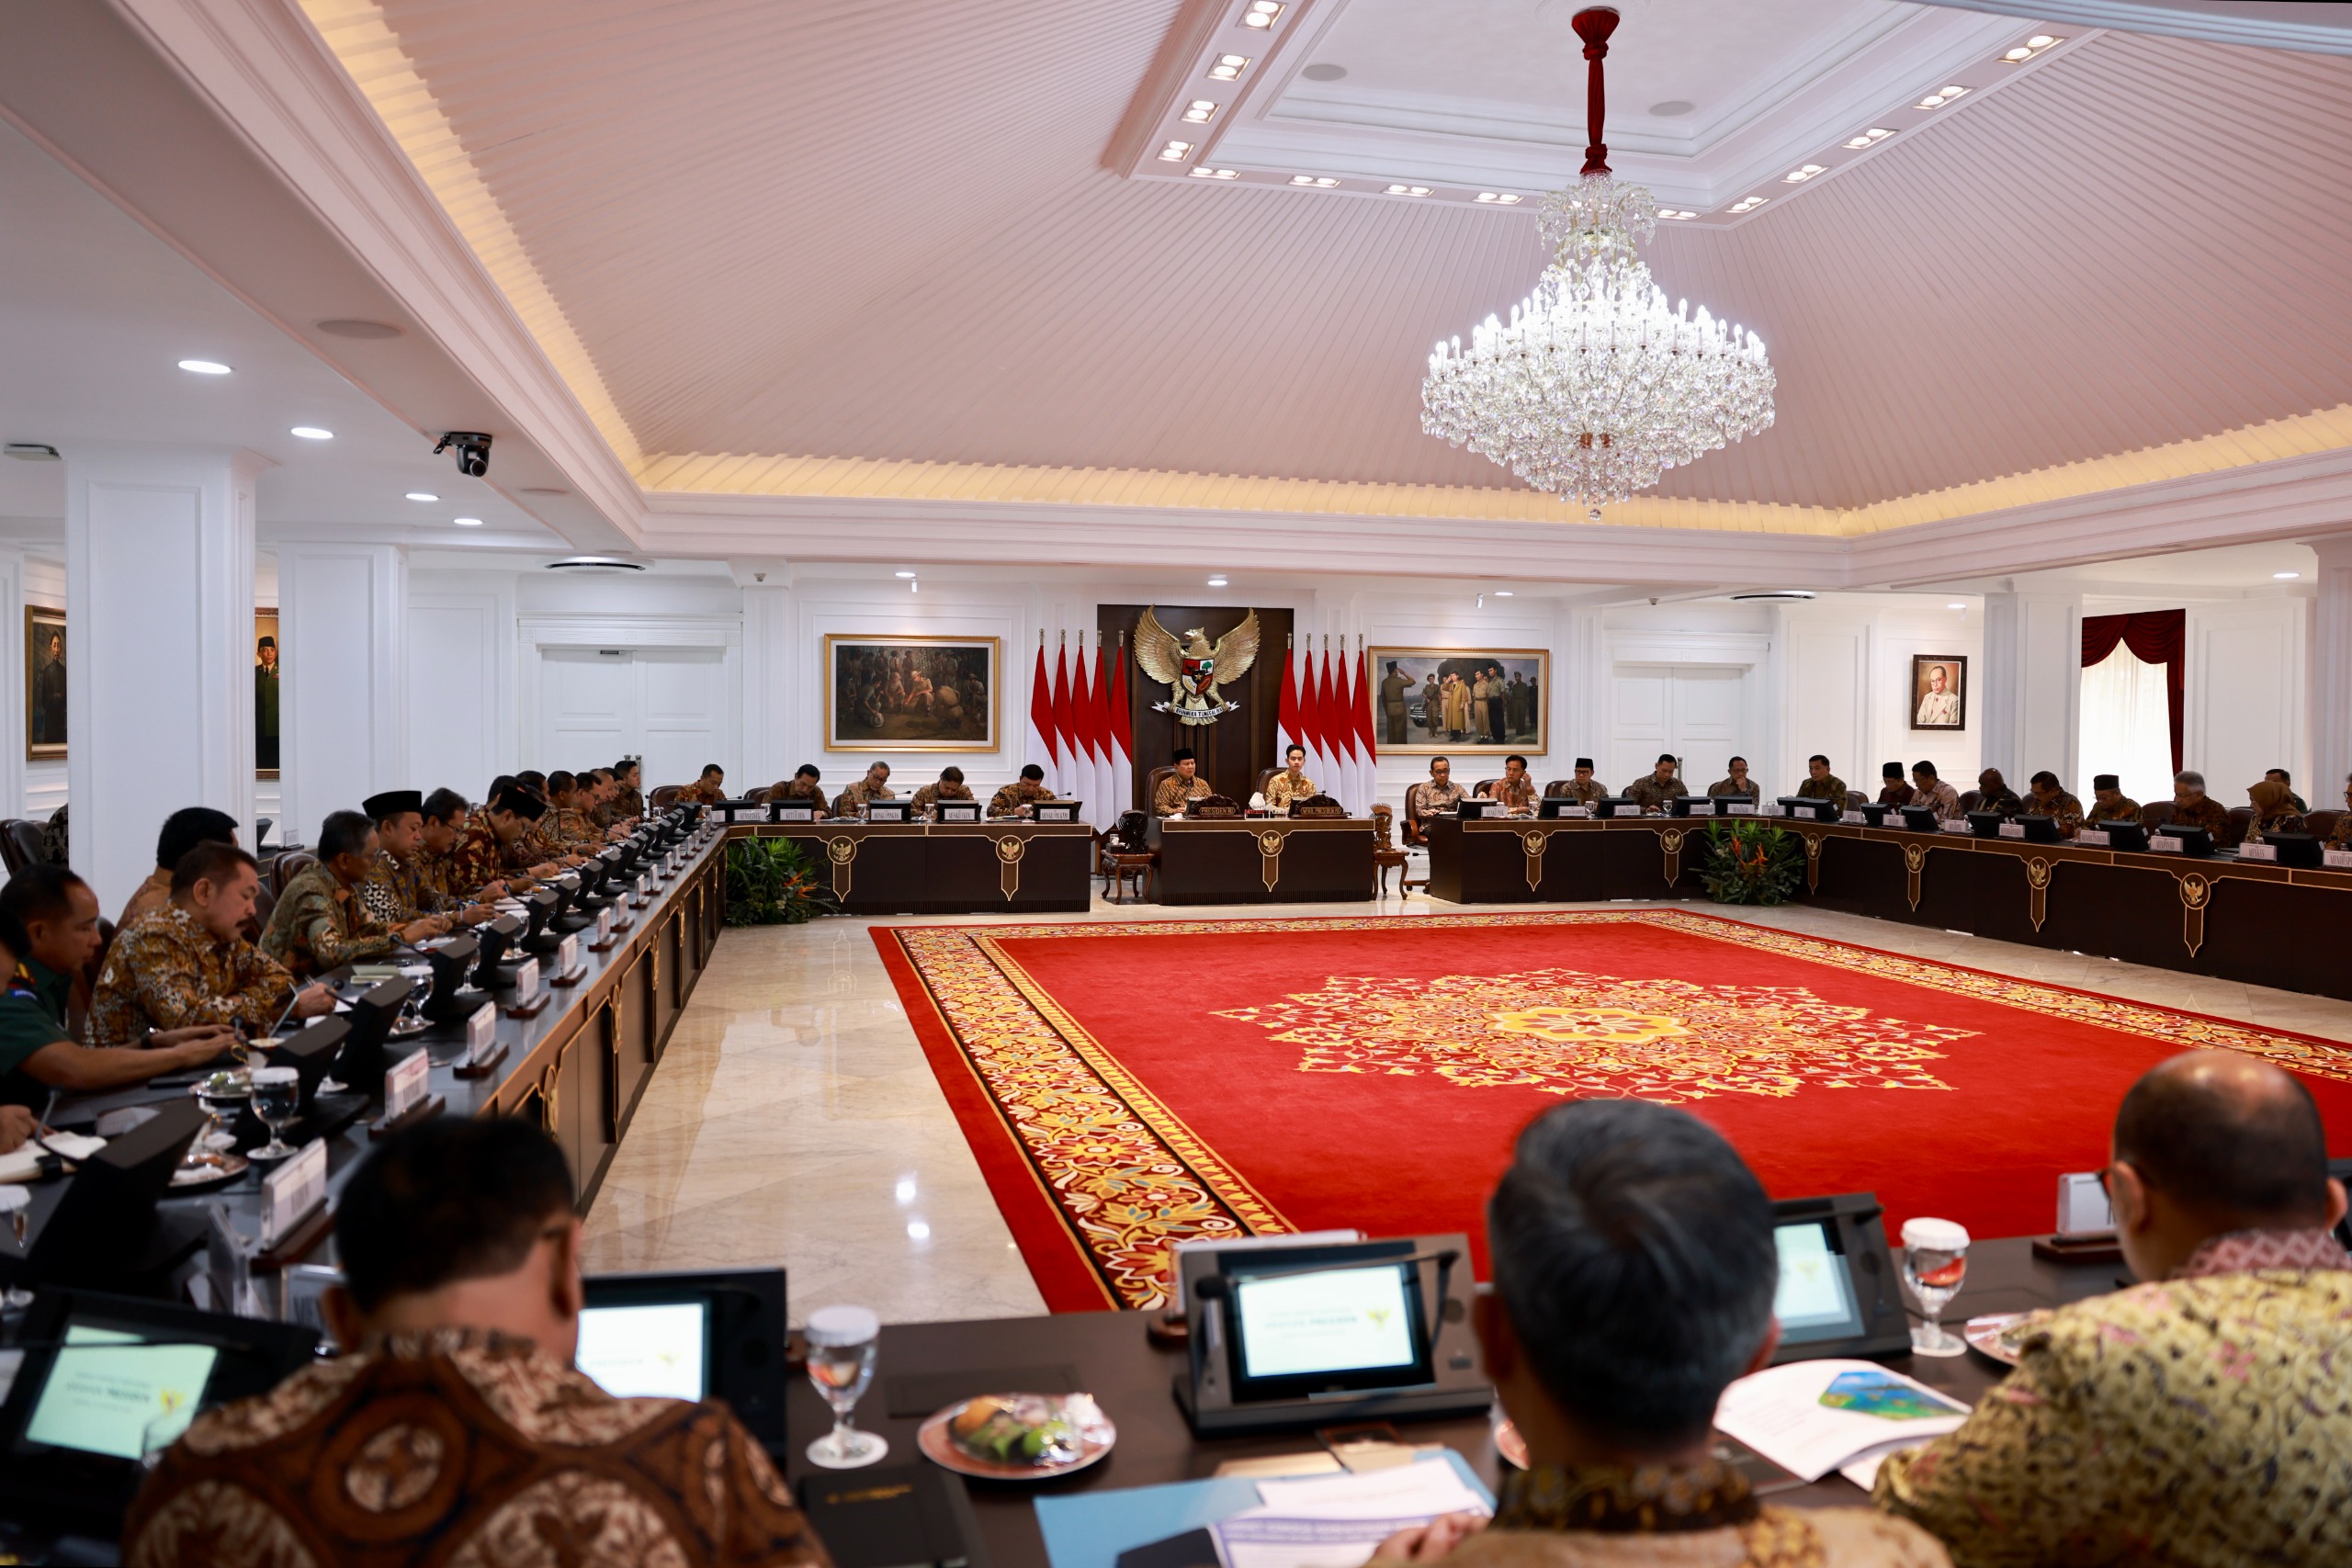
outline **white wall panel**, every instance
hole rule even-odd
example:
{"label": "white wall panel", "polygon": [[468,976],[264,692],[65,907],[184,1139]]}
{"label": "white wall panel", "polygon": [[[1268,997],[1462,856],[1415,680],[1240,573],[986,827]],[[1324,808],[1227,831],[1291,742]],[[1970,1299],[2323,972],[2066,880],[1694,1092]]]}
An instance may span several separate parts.
{"label": "white wall panel", "polygon": [[2306,615],[2301,600],[2281,600],[2189,606],[2188,626],[2189,664],[2184,696],[2184,766],[2206,773],[2211,793],[2227,806],[2245,804],[2245,789],[2270,767],[2286,767],[2297,776],[2299,792],[2315,805],[2334,805],[2334,793],[2311,776],[2304,711]]}
{"label": "white wall panel", "polygon": [[281,675],[281,798],[285,840],[312,842],[328,813],[358,807],[368,795],[384,789],[410,786],[407,637],[409,630],[405,558],[398,547],[283,545],[277,550]]}

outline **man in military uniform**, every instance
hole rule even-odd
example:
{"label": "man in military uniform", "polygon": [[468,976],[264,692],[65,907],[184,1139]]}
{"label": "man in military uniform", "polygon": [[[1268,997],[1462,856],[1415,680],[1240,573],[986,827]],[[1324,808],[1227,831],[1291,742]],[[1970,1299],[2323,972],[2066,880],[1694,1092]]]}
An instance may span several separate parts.
{"label": "man in military uniform", "polygon": [[329,814],[321,830],[318,862],[295,875],[277,902],[262,942],[262,951],[300,977],[311,977],[345,964],[382,958],[401,946],[445,932],[448,922],[436,916],[389,929],[370,914],[355,891],[366,878],[379,851],[373,828],[361,812],[340,811]]}
{"label": "man in military uniform", "polygon": [[519,784],[510,783],[462,828],[449,852],[449,886],[458,896],[488,898],[526,890],[533,882],[556,875],[560,867],[538,855],[530,829],[547,807]]}
{"label": "man in military uniform", "polygon": [[1896,761],[1889,761],[1883,766],[1883,786],[1878,797],[1878,804],[1889,807],[1900,807],[1912,804],[1917,797],[1917,791],[1905,780],[1903,765]]}
{"label": "man in military uniform", "polygon": [[2288,789],[2287,803],[2298,815],[2307,814],[2310,808],[2301,796],[2293,791],[2290,773],[2284,768],[2273,768],[2266,771],[2265,777],[2284,786]]}
{"label": "man in military uniform", "polygon": [[119,934],[108,951],[92,998],[87,1029],[89,1043],[102,1048],[141,1044],[153,1034],[207,1025],[242,1024],[254,1035],[267,1032],[293,1001],[292,1017],[303,1020],[333,1011],[333,988],[318,983],[303,987],[297,997],[292,974],[243,938],[239,928],[254,908],[259,879],[253,857],[232,845],[208,843],[183,859],[175,872],[170,901]]}
{"label": "man in military uniform", "polygon": [[876,760],[869,767],[865,776],[845,788],[833,803],[832,811],[836,817],[862,817],[865,807],[870,801],[897,799],[897,795],[888,784],[891,770],[887,762]]}
{"label": "man in military uniform", "polygon": [[1592,759],[1579,756],[1574,762],[1573,778],[1561,785],[1558,794],[1559,797],[1588,807],[1607,796],[1607,790],[1595,778]]}
{"label": "man in military uniform", "polygon": [[1797,786],[1794,794],[1798,798],[1834,802],[1843,810],[1849,793],[1845,783],[1831,772],[1829,761],[1825,754],[1815,754],[1808,759],[1808,777]]}
{"label": "man in military uniform", "polygon": [[1175,772],[1161,781],[1155,793],[1153,809],[1156,815],[1165,817],[1182,815],[1187,801],[1215,794],[1207,782],[1197,777],[1197,759],[1191,748],[1180,748],[1173,754]]}
{"label": "man in military uniform", "polygon": [[914,794],[911,804],[913,813],[921,818],[935,815],[937,805],[941,800],[969,801],[975,798],[959,767],[951,765],[943,769],[936,782],[921,787]]}
{"label": "man in military uniform", "polygon": [[1411,785],[1406,795],[1404,822],[1407,845],[1426,841],[1429,819],[1437,813],[1456,808],[1467,793],[1450,778],[1450,760],[1441,756],[1430,760],[1429,779]]}
{"label": "man in military uniform", "polygon": [[2034,773],[2030,782],[2030,793],[2023,805],[2023,815],[2051,818],[2055,820],[2061,838],[2072,839],[2083,825],[2085,815],[2080,800],[2063,789],[2057,775],[2045,770]]}
{"label": "man in military uniform", "polygon": [[614,807],[620,820],[632,820],[645,816],[646,805],[640,787],[641,771],[638,762],[632,760],[625,760],[613,769],[616,786]]}
{"label": "man in military uniform", "polygon": [[1268,811],[1276,814],[1287,814],[1293,803],[1313,796],[1317,792],[1316,784],[1303,773],[1305,752],[1303,746],[1294,744],[1285,749],[1285,768],[1270,778],[1264,791],[1265,807]]}
{"label": "man in military uniform", "polygon": [[1988,812],[1997,811],[2011,816],[2024,813],[2024,802],[2007,785],[2004,776],[1998,769],[1989,768],[1981,771],[1978,782],[1978,801],[1974,810]]}
{"label": "man in military uniform", "polygon": [[496,910],[486,905],[472,904],[446,891],[437,878],[429,874],[423,859],[425,802],[420,791],[399,790],[379,793],[363,803],[363,810],[375,827],[379,846],[378,859],[357,890],[362,903],[379,923],[389,926],[403,925],[431,917],[442,917],[453,926],[476,924],[495,917]]}
{"label": "man in military uniform", "polygon": [[1379,686],[1385,745],[1402,745],[1407,743],[1408,710],[1407,695],[1411,687],[1411,681],[1401,673],[1397,661],[1390,660],[1385,663],[1386,672]]}
{"label": "man in military uniform", "polygon": [[684,788],[678,797],[681,802],[690,802],[715,807],[726,798],[723,768],[716,761],[704,766],[695,783]]}
{"label": "man in military uniform", "polygon": [[1750,776],[1747,761],[1744,757],[1735,756],[1729,759],[1726,777],[1709,786],[1706,793],[1710,798],[1722,796],[1743,797],[1752,800],[1758,798],[1759,790]]}
{"label": "man in military uniform", "polygon": [[991,819],[1015,818],[1025,814],[1025,809],[1038,802],[1055,799],[1054,794],[1044,783],[1044,770],[1040,764],[1029,763],[1023,766],[1016,782],[1001,787],[992,796],[987,808],[987,817]]}
{"label": "man in military uniform", "polygon": [[1653,773],[1629,785],[1623,793],[1625,797],[1634,802],[1644,814],[1659,815],[1665,813],[1667,800],[1686,795],[1688,789],[1677,776],[1678,761],[1671,752],[1661,752],[1655,762]]}
{"label": "man in military uniform", "polygon": [[2122,795],[2120,788],[2120,775],[2103,773],[2094,777],[2095,800],[2085,815],[2084,826],[2097,829],[2116,821],[2136,824],[2141,820],[2141,805]]}
{"label": "man in military uniform", "polygon": [[1932,761],[1923,760],[1913,764],[1912,774],[1917,798],[1912,804],[1932,807],[1937,813],[1939,821],[1956,820],[1962,816],[1958,793],[1950,784],[1940,780],[1937,767]]}
{"label": "man in military uniform", "polygon": [[1533,811],[1538,794],[1535,784],[1528,775],[1526,760],[1522,755],[1513,754],[1505,759],[1503,777],[1491,783],[1483,793],[1485,796],[1503,804],[1511,816],[1527,815]]}
{"label": "man in military uniform", "polygon": [[792,777],[771,787],[768,799],[772,805],[779,803],[808,806],[816,818],[820,818],[829,814],[829,799],[822,788],[820,772],[814,764],[803,763],[798,766]]}

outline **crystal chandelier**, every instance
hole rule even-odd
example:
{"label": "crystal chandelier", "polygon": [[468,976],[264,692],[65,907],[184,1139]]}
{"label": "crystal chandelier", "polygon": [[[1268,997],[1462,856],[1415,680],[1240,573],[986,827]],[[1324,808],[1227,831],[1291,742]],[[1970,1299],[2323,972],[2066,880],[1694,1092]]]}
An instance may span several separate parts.
{"label": "crystal chandelier", "polygon": [[1619,16],[1614,10],[1591,7],[1573,18],[1589,64],[1589,144],[1579,183],[1544,198],[1540,227],[1555,259],[1506,324],[1492,315],[1474,328],[1466,349],[1459,337],[1437,344],[1423,384],[1423,429],[1504,465],[1533,488],[1589,504],[1621,501],[1657,483],[1664,471],[1772,424],[1775,378],[1760,339],[1679,301],[1671,310],[1634,247],[1653,235],[1658,209],[1648,190],[1613,180],[1605,159],[1602,62]]}

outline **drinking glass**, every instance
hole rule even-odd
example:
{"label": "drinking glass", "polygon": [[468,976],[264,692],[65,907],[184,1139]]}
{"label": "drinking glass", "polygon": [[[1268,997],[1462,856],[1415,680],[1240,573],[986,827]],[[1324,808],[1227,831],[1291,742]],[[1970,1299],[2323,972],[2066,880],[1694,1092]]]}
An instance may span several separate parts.
{"label": "drinking glass", "polygon": [[813,1384],[834,1411],[835,1423],[830,1434],[810,1443],[806,1455],[812,1463],[827,1469],[859,1468],[877,1461],[888,1453],[888,1441],[876,1434],[854,1429],[851,1411],[871,1382],[875,1368],[879,1323],[873,1310],[856,1306],[840,1305],[821,1308],[810,1314],[805,1330],[808,1371]]}
{"label": "drinking glass", "polygon": [[1937,1218],[1915,1217],[1905,1221],[1900,1232],[1903,1247],[1901,1269],[1904,1281],[1921,1305],[1925,1322],[1911,1328],[1913,1353],[1939,1357],[1958,1357],[1966,1351],[1965,1340],[1940,1326],[1940,1313],[1963,1284],[1970,1239],[1965,1228],[1956,1223]]}
{"label": "drinking glass", "polygon": [[251,1159],[268,1161],[288,1157],[297,1151],[282,1140],[282,1129],[295,1119],[299,1110],[299,1072],[293,1067],[266,1066],[251,1070],[254,1112],[270,1131],[270,1141],[251,1152]]}
{"label": "drinking glass", "polygon": [[225,1152],[233,1148],[235,1142],[233,1128],[236,1115],[248,1097],[247,1092],[232,1092],[229,1087],[213,1088],[209,1076],[197,1084],[197,1099],[209,1116],[206,1130],[191,1145],[189,1158],[186,1163],[192,1167],[205,1163],[196,1157],[200,1152]]}
{"label": "drinking glass", "polygon": [[[28,1229],[29,1190],[22,1185],[0,1185],[0,1213],[6,1213],[19,1257],[26,1253]],[[11,1287],[0,1293],[0,1305],[10,1311],[21,1311],[31,1303],[33,1297],[29,1291]]]}

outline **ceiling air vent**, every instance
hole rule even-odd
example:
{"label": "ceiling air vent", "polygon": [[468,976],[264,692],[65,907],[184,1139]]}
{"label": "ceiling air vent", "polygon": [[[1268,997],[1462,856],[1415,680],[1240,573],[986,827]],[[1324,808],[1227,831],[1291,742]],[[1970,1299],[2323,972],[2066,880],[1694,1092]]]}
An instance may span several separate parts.
{"label": "ceiling air vent", "polygon": [[644,563],[616,558],[599,556],[577,556],[548,561],[545,569],[551,571],[582,574],[620,574],[640,572],[647,569]]}
{"label": "ceiling air vent", "polygon": [[1779,590],[1736,593],[1727,596],[1732,602],[1799,602],[1814,600],[1816,596],[1812,591]]}

